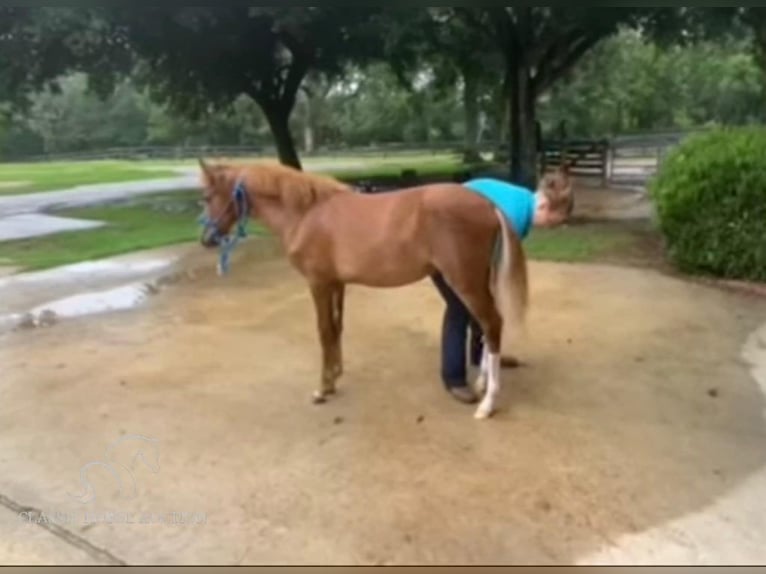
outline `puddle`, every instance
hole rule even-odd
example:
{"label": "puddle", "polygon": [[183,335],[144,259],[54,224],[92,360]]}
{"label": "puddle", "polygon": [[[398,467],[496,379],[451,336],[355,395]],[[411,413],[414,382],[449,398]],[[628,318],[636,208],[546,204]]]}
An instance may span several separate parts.
{"label": "puddle", "polygon": [[183,270],[177,264],[196,246],[181,246],[160,249],[150,253],[137,253],[104,260],[84,262],[44,271],[0,277],[0,330],[7,330],[9,322],[12,326],[21,322],[34,325],[40,323],[41,313],[47,309],[54,313],[57,318],[66,318],[132,308],[142,303],[148,293],[165,285],[178,273]]}
{"label": "puddle", "polygon": [[0,316],[0,332],[12,330],[30,328],[51,327],[63,319],[70,319],[105,313],[130,310],[136,308],[146,302],[151,295],[157,293],[159,289],[158,282],[145,282],[131,284],[107,290],[83,293],[53,301],[38,306],[26,313],[17,313]]}
{"label": "puddle", "polygon": [[93,229],[103,226],[103,222],[92,221],[38,214],[22,214],[8,217],[0,218],[0,242],[31,238],[50,235],[65,232]]}
{"label": "puddle", "polygon": [[18,288],[25,284],[56,283],[71,281],[77,281],[99,275],[105,278],[116,279],[123,277],[156,272],[169,267],[175,261],[163,259],[153,259],[151,260],[122,261],[106,260],[85,262],[45,271],[11,276],[0,279],[0,289]]}

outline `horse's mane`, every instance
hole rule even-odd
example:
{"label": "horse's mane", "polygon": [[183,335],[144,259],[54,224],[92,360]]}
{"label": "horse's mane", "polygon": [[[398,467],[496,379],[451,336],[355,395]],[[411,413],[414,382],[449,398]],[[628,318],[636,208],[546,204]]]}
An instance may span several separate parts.
{"label": "horse's mane", "polygon": [[318,174],[305,172],[276,163],[259,162],[242,166],[240,170],[240,175],[244,180],[247,187],[258,195],[279,199],[284,206],[296,210],[304,211],[334,195],[354,191],[351,187],[331,177]]}

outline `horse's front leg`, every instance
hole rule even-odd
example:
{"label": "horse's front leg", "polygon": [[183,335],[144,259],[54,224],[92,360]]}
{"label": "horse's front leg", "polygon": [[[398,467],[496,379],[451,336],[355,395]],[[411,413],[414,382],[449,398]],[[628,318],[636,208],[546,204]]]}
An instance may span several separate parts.
{"label": "horse's front leg", "polygon": [[326,402],[327,397],[335,393],[335,384],[337,377],[336,370],[336,331],[333,305],[334,301],[334,290],[332,286],[325,284],[315,284],[310,287],[314,301],[316,314],[318,331],[322,352],[322,366],[319,390],[314,393],[313,398],[315,404],[321,404]]}
{"label": "horse's front leg", "polygon": [[335,330],[334,356],[336,377],[340,378],[343,374],[344,370],[342,346],[342,338],[344,323],[344,311],[345,285],[341,284],[333,290],[333,322]]}

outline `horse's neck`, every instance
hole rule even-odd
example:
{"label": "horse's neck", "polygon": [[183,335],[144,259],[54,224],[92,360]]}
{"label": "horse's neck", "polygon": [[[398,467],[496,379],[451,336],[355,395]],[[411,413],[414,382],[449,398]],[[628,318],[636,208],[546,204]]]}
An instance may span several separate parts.
{"label": "horse's neck", "polygon": [[287,244],[292,236],[295,230],[303,219],[307,211],[290,210],[281,204],[261,204],[260,214],[260,218],[264,224],[269,230],[280,238],[283,244]]}

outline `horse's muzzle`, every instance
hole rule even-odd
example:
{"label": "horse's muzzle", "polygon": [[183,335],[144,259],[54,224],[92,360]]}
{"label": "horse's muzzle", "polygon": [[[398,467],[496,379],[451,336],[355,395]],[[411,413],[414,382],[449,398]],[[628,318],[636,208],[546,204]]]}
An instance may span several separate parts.
{"label": "horse's muzzle", "polygon": [[213,229],[208,229],[203,232],[200,241],[203,247],[208,248],[216,248],[220,246],[220,238],[218,233]]}

